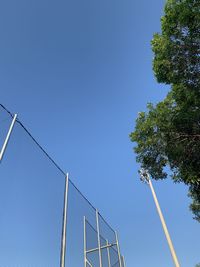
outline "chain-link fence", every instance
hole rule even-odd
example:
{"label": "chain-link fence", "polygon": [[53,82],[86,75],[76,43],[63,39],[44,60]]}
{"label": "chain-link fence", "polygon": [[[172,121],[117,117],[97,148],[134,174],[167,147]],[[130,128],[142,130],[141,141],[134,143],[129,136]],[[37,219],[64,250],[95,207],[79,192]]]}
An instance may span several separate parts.
{"label": "chain-link fence", "polygon": [[0,105],[0,220],[0,267],[53,267],[57,266],[64,267],[125,267],[124,259],[121,255],[117,235],[115,232],[87,199],[77,188],[68,176],[43,149],[19,120],[16,115],[10,113],[4,106]]}

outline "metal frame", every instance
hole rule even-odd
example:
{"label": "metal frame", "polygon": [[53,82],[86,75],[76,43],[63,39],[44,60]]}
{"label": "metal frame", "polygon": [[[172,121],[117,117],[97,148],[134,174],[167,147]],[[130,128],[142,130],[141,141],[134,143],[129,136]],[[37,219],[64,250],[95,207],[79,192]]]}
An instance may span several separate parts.
{"label": "metal frame", "polygon": [[[99,221],[99,217],[100,215],[97,209],[96,212],[96,225],[98,242],[98,247],[93,249],[87,250],[86,237],[87,239],[86,232],[86,219],[84,215],[84,267],[87,267],[88,264],[91,267],[93,267],[92,263],[87,259],[87,254],[90,253],[97,251],[99,252],[99,267],[103,267],[102,264],[102,249],[106,249],[107,251],[108,263],[108,267],[112,267],[111,264],[110,248],[114,246],[117,246],[117,251],[115,250],[118,255],[119,259],[120,267],[122,267],[121,258],[123,259],[123,267],[125,267],[124,259],[120,254],[119,244],[117,235],[115,232],[116,238],[116,242],[114,243],[110,243],[110,245],[108,240],[106,240],[106,245],[102,246],[101,245],[101,239]],[[69,177],[68,172],[65,177],[64,199],[63,204],[63,208],[62,229],[61,243],[60,256],[60,267],[65,267],[66,250],[67,240],[67,223],[68,201],[69,181]],[[17,120],[17,114],[13,114],[15,115],[11,115],[12,119],[11,123],[9,127],[8,131],[1,149],[0,150],[0,163],[2,160],[4,155],[14,127],[15,123]],[[51,160],[55,165],[59,168],[57,165],[48,155],[43,149],[44,148],[40,147],[43,151]],[[39,145],[29,133],[29,134],[36,143],[39,147]],[[29,132],[26,129],[27,133]]]}
{"label": "metal frame", "polygon": [[[87,254],[99,251],[99,267],[103,267],[102,264],[102,252],[101,254],[102,249],[107,249],[108,265],[108,267],[113,267],[115,264],[119,263],[119,267],[125,267],[125,263],[124,258],[120,253],[120,249],[119,244],[117,232],[115,232],[115,236],[116,242],[110,244],[108,240],[106,240],[106,245],[101,246],[101,240],[100,242],[101,234],[100,236],[99,217],[99,213],[97,209],[96,211],[96,230],[94,229],[96,231],[97,235],[98,247],[97,247],[90,249],[87,250],[87,244],[86,242],[87,238],[86,227],[86,218],[84,215],[84,223],[83,221],[84,229],[84,267],[87,267],[87,263],[90,267],[94,267],[93,266],[87,257]],[[110,249],[110,248],[114,246],[118,247],[117,248],[116,252],[118,256],[118,261],[112,266],[111,266]],[[122,266],[122,262],[123,260],[123,264]]]}
{"label": "metal frame", "polygon": [[12,132],[13,128],[17,118],[17,114],[14,114],[12,121],[10,126],[6,137],[1,150],[0,153],[0,162],[2,161],[7,145],[10,138],[10,136]]}
{"label": "metal frame", "polygon": [[89,260],[87,259],[87,255],[88,251],[86,249],[86,218],[84,215],[84,267],[87,267],[87,263],[90,267],[93,267]]}
{"label": "metal frame", "polygon": [[62,233],[61,248],[60,263],[60,267],[65,267],[65,263],[66,249],[66,243],[67,237],[66,239],[67,222],[67,218],[68,200],[68,195],[69,181],[69,177],[68,172],[65,178],[65,185],[64,198],[63,215]]}
{"label": "metal frame", "polygon": [[[107,248],[109,248],[113,246],[117,245],[117,243],[113,243],[111,244],[105,245],[100,247],[101,250]],[[89,253],[94,252],[99,250],[99,246],[98,248],[90,249],[91,250],[86,250],[86,253]]]}

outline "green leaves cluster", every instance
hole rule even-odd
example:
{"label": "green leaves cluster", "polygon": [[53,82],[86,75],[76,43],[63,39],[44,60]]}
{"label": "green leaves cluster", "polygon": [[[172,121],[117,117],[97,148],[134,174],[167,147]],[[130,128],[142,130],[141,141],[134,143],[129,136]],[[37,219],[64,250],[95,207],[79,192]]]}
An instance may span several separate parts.
{"label": "green leaves cluster", "polygon": [[155,34],[152,43],[152,48],[155,55],[153,66],[154,72],[158,82],[161,82],[169,84],[180,84],[180,83],[196,87],[200,80],[199,69],[199,57],[200,53],[199,49],[200,35],[200,0],[168,0],[168,1],[165,7],[165,15],[161,18],[162,30],[162,34]]}
{"label": "green leaves cluster", "polygon": [[161,18],[162,30],[162,34],[155,34],[152,43],[152,48],[154,53],[153,68],[156,77],[159,82],[171,85],[171,90],[164,100],[156,105],[148,104],[146,112],[140,112],[136,122],[135,130],[130,135],[131,141],[136,142],[136,145],[134,149],[137,154],[137,161],[141,163],[142,167],[147,168],[154,179],[163,179],[167,177],[167,173],[171,170],[171,177],[176,182],[182,182],[189,186],[189,195],[192,199],[192,203],[190,207],[194,214],[195,219],[200,220],[200,0],[168,0],[165,9],[165,15]]}

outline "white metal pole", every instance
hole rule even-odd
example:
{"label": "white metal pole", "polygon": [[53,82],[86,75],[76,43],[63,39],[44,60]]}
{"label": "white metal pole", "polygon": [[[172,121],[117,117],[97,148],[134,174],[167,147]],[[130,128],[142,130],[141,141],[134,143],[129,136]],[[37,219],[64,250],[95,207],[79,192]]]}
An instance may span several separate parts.
{"label": "white metal pole", "polygon": [[158,213],[161,221],[166,238],[168,243],[173,260],[176,267],[180,267],[180,265],[178,261],[178,259],[176,255],[175,250],[172,243],[167,227],[161,210],[157,197],[155,192],[150,178],[149,177],[148,183],[150,187],[153,197]]}
{"label": "white metal pole", "polygon": [[97,231],[98,243],[99,257],[99,267],[102,267],[102,262],[101,247],[100,234],[99,219],[99,214],[97,209],[96,212],[96,217]]}
{"label": "white metal pole", "polygon": [[87,249],[86,246],[86,219],[84,215],[84,267],[86,267],[87,263],[87,259],[86,250]]}
{"label": "white metal pole", "polygon": [[108,267],[111,267],[110,254],[109,245],[108,240],[106,240],[107,248],[108,264]]}
{"label": "white metal pole", "polygon": [[68,199],[68,195],[69,181],[69,177],[68,172],[65,178],[65,187],[64,198],[63,215],[62,233],[61,250],[60,267],[65,267],[65,263],[66,249],[66,235],[67,221],[67,217]]}
{"label": "white metal pole", "polygon": [[117,248],[119,260],[119,263],[120,267],[122,267],[121,258],[120,250],[118,238],[117,232],[115,232],[116,240]]}
{"label": "white metal pole", "polygon": [[124,256],[122,256],[123,263],[123,267],[126,267],[125,260]]}
{"label": "white metal pole", "polygon": [[86,259],[87,263],[90,267],[94,267],[93,266],[88,259]]}
{"label": "white metal pole", "polygon": [[0,161],[2,160],[3,156],[9,140],[10,136],[14,126],[15,122],[17,118],[17,114],[14,114],[13,119],[12,121],[9,129],[5,140],[1,150],[0,153]]}

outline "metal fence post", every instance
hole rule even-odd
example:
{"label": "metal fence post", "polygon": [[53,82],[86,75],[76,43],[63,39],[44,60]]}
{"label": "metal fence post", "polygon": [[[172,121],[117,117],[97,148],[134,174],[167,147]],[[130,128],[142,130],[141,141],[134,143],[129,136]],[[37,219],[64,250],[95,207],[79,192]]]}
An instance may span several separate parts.
{"label": "metal fence post", "polygon": [[2,148],[0,152],[0,161],[2,160],[3,156],[9,140],[10,136],[14,126],[15,122],[17,118],[17,114],[14,114],[13,119],[12,121],[9,129],[5,140],[3,144]]}
{"label": "metal fence post", "polygon": [[123,267],[126,267],[124,255],[123,257],[122,255]]}
{"label": "metal fence post", "polygon": [[117,247],[119,262],[119,266],[122,267],[121,257],[119,244],[117,232],[115,232],[116,240]]}
{"label": "metal fence post", "polygon": [[87,259],[86,250],[87,249],[86,244],[86,219],[84,215],[84,267],[86,267],[87,263]]}
{"label": "metal fence post", "polygon": [[97,209],[96,212],[96,217],[97,231],[98,243],[99,257],[99,267],[102,267],[102,262],[101,247],[100,235],[99,220],[99,214]]}
{"label": "metal fence post", "polygon": [[61,249],[60,263],[60,267],[65,267],[65,263],[66,249],[66,242],[67,238],[66,234],[67,226],[67,217],[68,199],[68,195],[69,181],[69,177],[68,172],[65,178],[65,184],[64,199],[63,214],[62,231]]}
{"label": "metal fence post", "polygon": [[107,248],[108,264],[108,267],[111,267],[110,254],[109,245],[108,247],[109,243],[108,240],[106,240]]}

